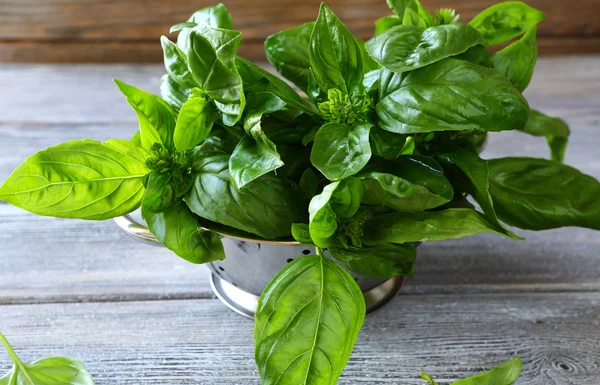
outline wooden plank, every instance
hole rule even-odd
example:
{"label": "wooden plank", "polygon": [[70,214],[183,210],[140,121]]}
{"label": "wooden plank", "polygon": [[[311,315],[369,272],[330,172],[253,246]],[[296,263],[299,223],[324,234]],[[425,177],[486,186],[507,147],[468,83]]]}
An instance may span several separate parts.
{"label": "wooden plank", "polygon": [[[169,26],[186,20],[195,10],[217,3],[209,0],[172,0],[167,3],[160,0],[124,0],[117,2],[110,0],[3,0],[0,23],[3,27],[0,33],[0,40],[38,40],[95,41],[142,40],[151,41],[168,32]],[[319,8],[320,0],[308,0],[300,2],[293,0],[281,0],[277,1],[259,0],[251,2],[240,0],[229,0],[226,5],[232,14],[235,27],[241,30],[246,41],[260,41],[276,31],[316,19]],[[568,0],[529,0],[529,4],[544,11],[549,16],[539,27],[540,36],[561,36],[580,37],[585,35],[597,37],[600,33],[600,22],[597,17],[597,0],[580,0],[575,7]],[[367,38],[373,33],[373,21],[391,13],[384,0],[329,0],[328,4],[358,37]],[[498,1],[494,0],[428,0],[423,3],[431,11],[444,7],[455,8],[461,14],[462,20],[469,21],[474,15]]]}
{"label": "wooden plank", "polygon": [[[339,383],[343,385],[358,384],[420,384],[419,371],[426,370],[443,384],[464,376],[475,374],[516,355],[523,357],[523,374],[517,385],[597,385],[600,381],[600,337],[597,332],[600,315],[600,294],[596,293],[556,294],[466,295],[423,295],[399,297],[387,307],[367,318],[354,351]],[[215,300],[186,300],[114,303],[2,306],[2,329],[24,360],[33,360],[47,355],[68,354],[83,359],[99,385],[144,384],[174,384],[247,385],[260,383],[253,359],[252,322],[233,313]],[[0,370],[8,370],[11,364],[3,354],[0,358]]]}

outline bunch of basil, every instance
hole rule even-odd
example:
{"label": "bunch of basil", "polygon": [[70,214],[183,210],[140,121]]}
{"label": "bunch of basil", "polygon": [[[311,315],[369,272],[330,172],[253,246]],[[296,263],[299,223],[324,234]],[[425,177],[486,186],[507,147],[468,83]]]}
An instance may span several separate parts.
{"label": "bunch of basil", "polygon": [[[346,271],[323,255],[324,248],[357,274],[379,278],[413,274],[416,243],[490,232],[518,239],[502,222],[524,229],[542,230],[564,226],[579,226],[600,229],[600,182],[561,163],[570,131],[562,120],[531,110],[521,93],[529,83],[537,56],[535,27],[546,15],[520,2],[506,2],[488,8],[467,24],[460,23],[453,10],[441,9],[433,15],[416,0],[388,0],[394,14],[376,21],[376,36],[365,43],[354,36],[324,3],[316,21],[269,36],[264,47],[272,65],[308,97],[301,96],[286,82],[236,54],[242,38],[223,4],[203,9],[171,30],[180,32],[176,44],[163,36],[162,42],[167,73],[161,80],[161,98],[119,81],[118,86],[139,118],[140,130],[131,140],[75,140],[41,151],[24,162],[0,188],[0,198],[39,215],[101,220],[129,213],[141,205],[143,217],[158,240],[181,257],[198,264],[225,258],[219,235],[205,229],[231,229],[257,238],[278,239],[292,236],[301,243],[317,245],[319,255],[297,258],[276,276],[261,297],[256,318],[256,358],[264,384],[335,384],[349,357],[366,313],[360,289]],[[484,160],[478,155],[489,131],[516,130],[548,138],[552,161],[522,157]],[[519,38],[492,56],[485,47]],[[477,211],[467,196],[472,197],[482,210]]]}

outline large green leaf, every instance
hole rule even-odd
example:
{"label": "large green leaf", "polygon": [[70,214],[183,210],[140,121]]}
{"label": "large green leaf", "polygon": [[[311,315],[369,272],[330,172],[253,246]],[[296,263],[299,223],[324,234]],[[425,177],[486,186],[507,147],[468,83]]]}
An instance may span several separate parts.
{"label": "large green leaf", "polygon": [[302,90],[306,92],[308,87],[308,73],[310,65],[309,50],[310,37],[315,23],[310,22],[299,26],[281,31],[268,37],[265,42],[265,49],[266,57],[279,73]]}
{"label": "large green leaf", "polygon": [[402,133],[417,133],[450,130],[466,130],[473,129],[487,131],[498,131],[522,128],[528,119],[529,107],[525,99],[504,76],[492,70],[458,59],[448,58],[423,68],[410,72],[403,81],[399,89],[382,99],[376,107],[380,127],[391,132]]}
{"label": "large green leaf", "polygon": [[507,77],[516,88],[522,92],[529,85],[537,59],[538,52],[536,40],[536,28],[533,27],[519,40],[511,44],[507,47],[492,56],[491,61],[493,68]]}
{"label": "large green leaf", "polygon": [[258,366],[263,385],[335,385],[351,353],[365,316],[365,304],[360,288],[348,273],[334,262],[320,255],[300,257],[288,264],[272,280],[261,295],[255,317],[255,359]]}
{"label": "large green leaf", "polygon": [[416,259],[416,251],[414,246],[407,244],[400,244],[388,243],[369,247],[358,248],[350,246],[346,248],[335,245],[328,249],[336,259],[343,261],[348,269],[360,275],[380,279],[385,279],[397,276],[403,276],[412,277],[414,274],[414,267]]}
{"label": "large green leaf", "polygon": [[163,100],[159,97],[115,79],[115,82],[121,91],[126,97],[127,101],[136,113],[139,121],[142,147],[149,153],[154,143],[160,143],[169,149],[173,147],[173,135],[175,127],[176,115],[173,109]]}
{"label": "large green leaf", "polygon": [[182,151],[189,150],[202,143],[210,133],[214,122],[218,117],[214,108],[204,93],[197,89],[193,89],[190,97],[183,105],[179,113],[175,128],[174,137],[174,143],[177,150]]}
{"label": "large green leaf", "polygon": [[508,41],[524,33],[534,27],[547,17],[544,13],[519,1],[509,1],[496,4],[486,9],[473,18],[469,24],[480,32],[486,40],[488,45],[494,45]]}
{"label": "large green leaf", "polygon": [[200,24],[206,24],[212,28],[233,29],[232,18],[230,14],[224,5],[220,3],[214,6],[204,8],[197,11],[189,18],[185,28],[180,29],[177,41],[177,45],[183,52],[187,52],[190,46],[190,41],[189,36],[192,28]]}
{"label": "large green leaf", "polygon": [[455,208],[436,211],[430,211],[418,213],[405,213],[397,212],[372,216],[363,227],[364,232],[363,241],[369,245],[391,242],[396,243],[408,243],[436,241],[453,238],[459,238],[483,232],[489,232],[504,235],[496,230],[495,226],[491,225],[482,214],[474,210],[463,208]]}
{"label": "large green leaf", "polygon": [[213,155],[199,158],[195,160],[194,169],[196,174],[193,185],[185,196],[185,200],[191,210],[202,218],[254,234],[267,239],[273,239],[289,236],[291,232],[291,224],[297,222],[306,222],[305,202],[300,192],[295,190],[284,180],[271,173],[263,176],[246,185],[243,194],[231,183],[228,164],[229,160],[229,155]]}
{"label": "large green leaf", "polygon": [[523,229],[540,230],[569,226],[585,227],[600,230],[600,182],[590,176],[584,174],[573,168],[557,162],[542,159],[516,158],[493,159],[488,161],[490,173],[490,191],[499,218],[509,224]]}
{"label": "large green leaf", "polygon": [[197,84],[204,91],[214,100],[216,106],[223,113],[222,120],[225,125],[232,126],[240,120],[245,104],[245,97],[243,91],[243,83],[235,64],[235,59],[237,55],[237,49],[241,41],[241,34],[237,31],[211,28],[207,25],[199,25],[190,31],[189,37],[190,43],[189,48],[186,52],[190,70]]}
{"label": "large green leaf", "polygon": [[155,211],[147,210],[145,214],[145,219],[150,230],[161,243],[180,257],[190,262],[198,264],[224,259],[225,257],[222,243],[219,236],[215,233],[203,230],[200,226],[196,218],[183,201],[179,201],[175,206],[163,211]]}
{"label": "large green leaf", "polygon": [[361,51],[354,37],[325,3],[322,3],[317,21],[312,32],[309,48],[309,59],[315,79],[321,90],[326,91],[333,88],[338,89],[347,95],[360,95],[362,91],[363,65]]}
{"label": "large green leaf", "polygon": [[527,123],[522,130],[530,135],[546,137],[551,151],[551,160],[562,162],[563,160],[570,133],[570,130],[565,121],[559,118],[549,116],[537,110],[531,110]]}
{"label": "large green leaf", "polygon": [[369,132],[372,125],[368,123],[358,123],[351,126],[346,124],[336,123],[329,123],[322,126],[315,136],[310,158],[314,166],[320,171],[330,180],[339,180],[358,173],[367,163],[371,156],[371,150],[369,142]]}
{"label": "large green leaf", "polygon": [[66,142],[39,152],[29,158],[15,170],[0,188],[0,199],[36,214],[58,217],[101,220],[119,216],[131,212],[139,206],[144,192],[142,180],[149,171],[144,162],[146,154],[139,148],[124,140],[110,140],[104,143],[89,139]]}
{"label": "large green leaf", "polygon": [[454,23],[426,28],[404,25],[397,26],[378,35],[367,42],[366,47],[369,53],[377,63],[391,71],[397,73],[406,72],[429,65],[451,56],[457,55],[464,52],[471,47],[485,42],[478,31],[466,24]]}
{"label": "large green leaf", "polygon": [[383,170],[387,172],[371,171],[365,172],[358,175],[364,185],[364,192],[362,203],[372,205],[388,207],[398,211],[409,212],[422,211],[440,206],[450,201],[453,197],[453,190],[451,185],[444,175],[442,169],[433,159],[422,156],[402,156],[386,166]]}

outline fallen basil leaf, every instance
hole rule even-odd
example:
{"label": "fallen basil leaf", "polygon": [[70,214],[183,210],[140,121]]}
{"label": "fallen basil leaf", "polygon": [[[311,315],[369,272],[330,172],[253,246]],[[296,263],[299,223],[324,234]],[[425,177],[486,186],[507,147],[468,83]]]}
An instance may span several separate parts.
{"label": "fallen basil leaf", "polygon": [[298,384],[329,385],[336,383],[349,358],[365,316],[365,304],[361,290],[350,275],[333,261],[320,255],[303,256],[286,265],[272,280],[261,295],[256,313],[254,333],[256,343],[255,356],[263,385],[287,385]]}
{"label": "fallen basil leaf", "polygon": [[102,220],[124,215],[136,209],[140,204],[144,191],[142,180],[149,171],[144,162],[146,156],[145,152],[128,141],[113,139],[103,143],[90,139],[70,141],[44,150],[30,157],[14,171],[0,188],[0,199],[38,215],[71,218]]}
{"label": "fallen basil leaf", "polygon": [[490,176],[490,191],[497,212],[500,219],[509,224],[523,229],[542,230],[568,226],[585,227],[600,230],[600,206],[597,201],[600,194],[600,182],[590,176],[586,175],[571,167],[550,160],[519,157],[492,159],[488,161]]}
{"label": "fallen basil leaf", "polygon": [[[469,377],[453,382],[449,385],[511,385],[519,378],[522,368],[522,362],[520,357],[516,357],[488,371]],[[421,377],[431,385],[438,385],[426,372],[421,372]]]}

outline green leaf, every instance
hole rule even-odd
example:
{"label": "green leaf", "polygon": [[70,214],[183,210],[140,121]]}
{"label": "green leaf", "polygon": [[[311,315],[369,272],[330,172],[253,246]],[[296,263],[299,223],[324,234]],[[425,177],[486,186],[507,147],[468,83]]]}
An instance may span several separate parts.
{"label": "green leaf", "polygon": [[241,35],[239,31],[212,28],[206,25],[199,25],[189,32],[190,46],[186,53],[190,69],[195,81],[203,91],[213,98],[217,107],[223,113],[222,120],[225,125],[232,126],[240,120],[245,104],[245,97],[243,91],[243,83],[235,64],[237,49],[241,41]]}
{"label": "green leaf", "polygon": [[458,59],[467,61],[471,63],[475,64],[489,68],[494,68],[491,60],[492,55],[490,54],[488,50],[485,46],[480,44],[472,47],[463,53],[455,56]]}
{"label": "green leaf", "polygon": [[381,129],[375,126],[370,129],[369,140],[370,146],[374,155],[381,157],[387,160],[391,160],[397,158],[402,154],[402,150],[407,138],[405,135],[389,132]]}
{"label": "green leaf", "polygon": [[214,122],[217,118],[217,114],[210,102],[199,89],[192,90],[191,96],[183,105],[179,113],[175,128],[174,137],[174,143],[177,150],[182,151],[189,150],[202,143],[210,133]]}
{"label": "green leaf", "polygon": [[14,367],[6,374],[0,378],[0,385],[94,385],[93,378],[82,362],[76,358],[66,357],[49,357],[27,364],[22,362],[16,354],[4,336],[0,332],[0,343],[4,346],[14,363]]}
{"label": "green leaf", "polygon": [[238,190],[231,182],[229,171],[229,155],[214,155],[201,157],[195,160],[194,168],[195,174],[194,182],[192,187],[185,196],[185,200],[191,210],[202,218],[254,234],[265,239],[274,239],[289,236],[291,232],[291,223],[305,222],[305,204],[302,196],[285,181],[271,173],[263,176],[246,185],[243,193]]}
{"label": "green leaf", "polygon": [[456,23],[426,28],[404,25],[397,26],[385,32],[380,34],[368,41],[366,48],[375,61],[392,72],[399,73],[406,72],[429,65],[451,56],[457,55],[476,45],[484,43],[483,37],[473,28],[465,24]]}
{"label": "green leaf", "polygon": [[520,228],[534,230],[542,230],[568,226],[585,227],[600,230],[600,182],[590,176],[584,174],[573,168],[557,162],[541,159],[513,157],[488,160],[490,175],[490,191],[497,212],[500,219],[509,224]]}
{"label": "green leaf", "polygon": [[309,225],[302,223],[293,223],[292,226],[292,235],[295,240],[300,243],[306,245],[314,245],[314,244],[310,236]]}
{"label": "green leaf", "polygon": [[425,372],[420,372],[420,374],[424,381],[426,381],[430,384],[428,385],[439,385]]}
{"label": "green leaf", "polygon": [[564,120],[546,115],[539,111],[535,110],[531,110],[527,123],[522,131],[534,136],[544,136],[546,137],[551,150],[551,160],[562,162],[563,160],[570,133],[570,129]]}
{"label": "green leaf", "polygon": [[290,384],[332,385],[336,383],[349,358],[365,316],[365,305],[361,290],[350,275],[333,261],[320,255],[299,257],[284,267],[273,279],[260,297],[255,319],[255,357],[263,385]]}
{"label": "green leaf", "polygon": [[426,10],[418,0],[413,0],[408,2],[408,6],[405,10],[403,18],[403,24],[410,26],[417,26],[425,28],[429,27],[435,24],[434,18],[432,14]]}
{"label": "green leaf", "polygon": [[522,128],[528,119],[529,109],[527,102],[517,89],[502,75],[492,70],[459,59],[448,58],[423,68],[410,72],[403,81],[399,89],[382,99],[376,107],[380,127],[388,131],[406,134],[450,130],[471,130],[498,131]]}
{"label": "green leaf", "polygon": [[486,9],[473,18],[469,24],[480,32],[487,42],[488,45],[496,45],[510,40],[524,33],[534,27],[547,17],[544,13],[519,1],[508,1],[502,3],[496,4]]}
{"label": "green leaf", "polygon": [[[355,40],[359,48],[361,54],[361,58],[363,65],[363,70],[365,74],[372,71],[380,69],[380,65],[370,56],[366,49],[366,45],[365,41],[355,37]],[[364,83],[364,78],[363,81]]]}
{"label": "green leaf", "polygon": [[386,16],[379,19],[375,21],[375,36],[379,35],[396,26],[402,25],[402,19],[396,15],[389,15],[391,16]]}
{"label": "green leaf", "polygon": [[336,123],[329,123],[322,126],[315,136],[310,158],[314,166],[320,171],[330,180],[339,180],[358,173],[367,163],[371,156],[371,150],[369,142],[369,132],[372,125],[368,123],[359,123],[352,126],[346,124]]}
{"label": "green leaf", "polygon": [[166,211],[174,206],[178,203],[178,196],[176,187],[171,174],[167,173],[162,174],[153,172],[148,175],[146,187],[142,201],[142,218],[146,220],[149,214]]}
{"label": "green leaf", "polygon": [[0,188],[0,199],[38,215],[99,220],[112,218],[126,214],[136,209],[140,204],[144,190],[142,180],[149,171],[144,162],[146,155],[143,150],[124,140],[110,140],[104,143],[88,139],[71,141],[43,150],[32,156],[16,169]]}
{"label": "green leaf", "polygon": [[378,279],[385,279],[397,276],[403,276],[412,277],[414,274],[414,266],[416,259],[416,251],[414,246],[407,244],[398,244],[388,243],[369,247],[358,248],[351,246],[347,248],[341,247],[335,245],[329,248],[332,255],[337,259],[344,262],[347,268],[355,273],[360,275]]}
{"label": "green leaf", "polygon": [[317,190],[318,184],[317,176],[313,170],[309,168],[305,170],[299,182],[299,186],[302,191],[307,199],[311,199],[315,195]]}
{"label": "green leaf", "polygon": [[379,73],[379,100],[381,100],[401,87],[402,82],[406,76],[403,74],[398,74],[391,71],[385,68],[382,68]]}
{"label": "green leaf", "polygon": [[233,183],[239,190],[247,184],[259,177],[268,173],[284,165],[275,145],[263,132],[261,126],[261,121],[264,114],[272,113],[280,110],[286,105],[283,101],[271,92],[257,92],[248,95],[248,103],[246,109],[246,115],[244,119],[244,129],[249,136],[244,137],[235,148],[229,161],[229,167]]}
{"label": "green leaf", "polygon": [[506,76],[519,91],[524,91],[530,82],[537,59],[538,53],[536,38],[536,28],[533,27],[519,40],[511,44],[507,47],[492,56],[491,61],[494,69]]}
{"label": "green leaf", "polygon": [[126,97],[127,101],[136,113],[139,121],[142,147],[149,153],[154,143],[159,143],[170,149],[173,147],[173,134],[175,127],[175,112],[168,104],[159,97],[115,79],[115,82],[121,91]]}
{"label": "green leaf", "polygon": [[500,222],[496,213],[493,201],[489,191],[489,177],[488,162],[480,158],[476,152],[460,148],[450,152],[446,153],[439,156],[440,159],[457,167],[459,171],[453,172],[456,181],[454,185],[462,187],[462,192],[465,192],[474,197],[481,207],[488,221],[493,225],[497,226],[497,230],[504,233],[507,236],[519,239],[515,234],[505,228]]}
{"label": "green leaf", "polygon": [[160,92],[161,96],[174,110],[174,112],[178,112],[189,97],[190,89],[186,88],[182,86],[178,83],[173,80],[168,74],[161,76],[160,85]]}
{"label": "green leaf", "polygon": [[362,203],[366,204],[392,208],[394,210],[406,212],[422,211],[440,206],[450,201],[453,197],[453,189],[449,182],[444,176],[442,169],[433,159],[422,156],[402,156],[385,168],[388,173],[383,172],[371,171],[359,174],[364,188]]}
{"label": "green leaf", "polygon": [[310,37],[314,27],[315,22],[310,22],[299,26],[281,31],[268,37],[265,42],[265,49],[266,57],[279,73],[302,90],[306,92],[308,87],[308,73],[310,65],[309,50]]}
{"label": "green leaf", "polygon": [[360,49],[354,37],[325,3],[322,3],[317,21],[312,32],[309,48],[309,58],[313,73],[317,83],[321,90],[338,89],[344,93],[353,96],[362,94],[362,82],[364,74],[362,58]]}
{"label": "green leaf", "polygon": [[391,242],[396,243],[408,243],[436,241],[453,238],[459,238],[483,232],[489,232],[504,235],[496,230],[495,226],[491,225],[480,212],[469,209],[456,208],[437,211],[432,211],[417,213],[406,213],[396,212],[388,214],[375,215],[366,222],[363,228],[364,232],[363,241],[369,245]]}
{"label": "green leaf", "polygon": [[199,264],[205,263],[217,260],[221,260],[225,258],[223,247],[219,236],[215,233],[202,229],[199,224],[196,218],[183,201],[180,201],[168,209],[160,211],[147,210],[145,218],[150,230],[161,243],[180,257],[192,263]]}
{"label": "green leaf", "polygon": [[329,203],[336,217],[346,219],[350,218],[356,214],[359,208],[363,194],[363,189],[361,181],[358,178],[350,177],[339,182],[337,187],[331,196]]}
{"label": "green leaf", "polygon": [[522,368],[522,362],[520,357],[516,357],[488,371],[469,377],[460,380],[452,383],[451,385],[478,385],[482,384],[505,385],[511,385],[519,378]]}
{"label": "green leaf", "polygon": [[243,80],[245,93],[269,92],[275,95],[281,99],[290,107],[294,108],[312,115],[317,113],[316,107],[311,103],[302,99],[297,92],[281,79],[253,63],[245,59],[238,57],[236,61],[239,72]]}
{"label": "green leaf", "polygon": [[[212,28],[233,29],[232,18],[230,14],[224,5],[220,3],[214,6],[204,8],[197,11],[188,19],[188,23],[175,25],[183,27],[180,31],[177,41],[177,44],[183,52],[187,52],[190,46],[190,41],[189,37],[191,29],[200,24],[206,24]],[[171,32],[174,32],[172,27]]]}
{"label": "green leaf", "polygon": [[187,60],[184,53],[178,48],[176,44],[170,41],[166,36],[161,36],[161,43],[163,51],[165,67],[170,77],[177,83],[186,88],[192,88],[196,87],[196,83],[188,67]]}

